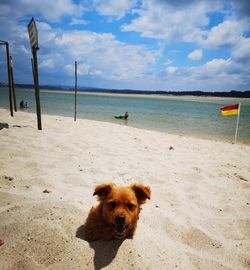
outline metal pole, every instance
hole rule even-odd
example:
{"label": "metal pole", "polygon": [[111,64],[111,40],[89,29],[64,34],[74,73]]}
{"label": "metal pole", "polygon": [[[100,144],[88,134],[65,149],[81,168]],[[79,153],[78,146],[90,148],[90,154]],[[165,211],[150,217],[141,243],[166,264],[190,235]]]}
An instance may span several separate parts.
{"label": "metal pole", "polygon": [[235,138],[234,142],[236,145],[237,140],[238,130],[239,123],[240,111],[241,107],[241,103],[239,103],[239,108],[238,109],[239,111],[237,117],[236,130],[235,134]]}
{"label": "metal pole", "polygon": [[75,110],[74,117],[74,121],[76,121],[76,108],[77,94],[77,61],[75,61],[75,107],[73,108],[75,108],[74,112]]}
{"label": "metal pole", "polygon": [[6,48],[7,63],[8,73],[8,78],[9,94],[10,109],[10,113],[13,118],[13,107],[12,98],[11,83],[11,78],[10,63],[9,49],[9,45],[8,42],[5,42]]}
{"label": "metal pole", "polygon": [[16,99],[15,86],[13,72],[13,65],[12,56],[10,56],[10,60],[11,72],[11,81],[12,91],[14,103],[14,109],[16,113],[17,111]]}
{"label": "metal pole", "polygon": [[39,88],[38,68],[37,65],[37,50],[34,46],[32,49],[33,58],[33,62],[34,78],[35,95],[36,101],[36,106],[37,116],[38,130],[42,130],[41,115],[40,101]]}

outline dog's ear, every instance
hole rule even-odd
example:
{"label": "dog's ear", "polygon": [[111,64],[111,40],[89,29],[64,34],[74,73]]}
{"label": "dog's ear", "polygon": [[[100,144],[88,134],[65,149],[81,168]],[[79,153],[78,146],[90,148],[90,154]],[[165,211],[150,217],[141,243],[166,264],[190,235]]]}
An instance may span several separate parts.
{"label": "dog's ear", "polygon": [[151,193],[150,187],[142,185],[143,184],[134,184],[130,186],[133,191],[134,191],[136,196],[139,203],[140,204],[141,204],[145,203],[146,199],[150,199]]}
{"label": "dog's ear", "polygon": [[93,196],[97,195],[99,200],[103,200],[111,191],[115,186],[113,183],[109,183],[107,184],[103,184],[97,185],[93,194]]}

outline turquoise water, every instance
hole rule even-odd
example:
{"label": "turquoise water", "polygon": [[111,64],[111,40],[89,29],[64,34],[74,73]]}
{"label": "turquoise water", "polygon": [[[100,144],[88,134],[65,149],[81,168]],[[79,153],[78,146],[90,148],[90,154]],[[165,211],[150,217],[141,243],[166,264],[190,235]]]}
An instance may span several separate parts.
{"label": "turquoise water", "polygon": [[[238,141],[244,143],[250,144],[250,99],[214,99],[210,98],[193,100],[192,98],[174,98],[143,96],[128,96],[84,94],[77,95],[77,118],[83,118],[116,123],[118,124],[170,133],[230,141],[234,141],[234,136],[237,116],[223,117],[220,114],[219,109],[224,106],[240,102],[242,103],[238,136]],[[40,91],[42,113],[54,115],[70,116],[74,117],[74,95],[70,93],[64,93],[46,92]],[[29,107],[28,111],[35,112],[35,103],[34,90],[29,90],[17,89],[16,93],[18,105],[21,99],[28,102]],[[0,107],[5,108],[9,106],[8,92],[7,88],[0,88]],[[124,114],[125,110],[129,112],[129,117],[128,121],[114,119],[114,115]]]}

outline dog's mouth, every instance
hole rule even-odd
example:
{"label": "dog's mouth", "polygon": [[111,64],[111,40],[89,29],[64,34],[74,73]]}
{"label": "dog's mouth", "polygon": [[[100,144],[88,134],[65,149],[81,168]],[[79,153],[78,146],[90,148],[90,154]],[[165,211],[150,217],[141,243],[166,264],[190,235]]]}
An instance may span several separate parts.
{"label": "dog's mouth", "polygon": [[121,239],[125,237],[128,227],[128,225],[115,224],[114,227],[114,236],[119,239]]}

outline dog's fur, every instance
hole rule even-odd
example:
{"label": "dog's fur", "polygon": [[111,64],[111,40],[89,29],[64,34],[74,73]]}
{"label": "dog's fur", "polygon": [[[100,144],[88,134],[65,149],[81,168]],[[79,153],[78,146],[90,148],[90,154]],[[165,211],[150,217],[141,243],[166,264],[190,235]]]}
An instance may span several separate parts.
{"label": "dog's fur", "polygon": [[85,226],[85,236],[87,241],[101,240],[122,239],[133,236],[136,228],[142,203],[145,203],[146,199],[150,199],[151,192],[150,188],[140,184],[134,184],[128,187],[118,187],[112,183],[104,184],[96,186],[93,196],[97,195],[99,203],[96,207],[92,207],[87,218]]}

